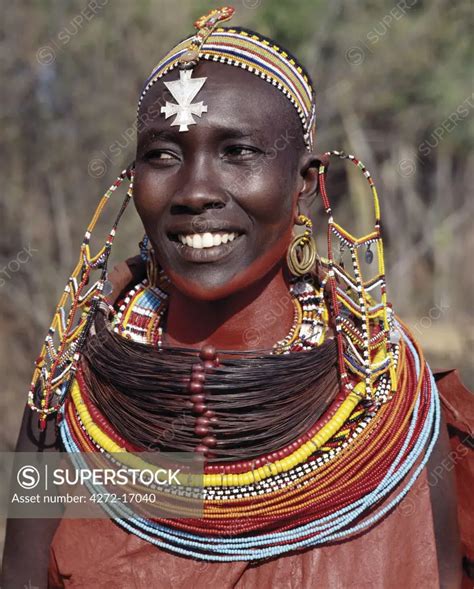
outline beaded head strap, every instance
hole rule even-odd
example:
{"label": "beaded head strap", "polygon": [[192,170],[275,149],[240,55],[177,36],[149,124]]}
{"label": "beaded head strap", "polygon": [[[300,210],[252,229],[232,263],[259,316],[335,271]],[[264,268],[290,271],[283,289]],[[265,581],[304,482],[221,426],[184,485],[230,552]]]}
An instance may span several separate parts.
{"label": "beaded head strap", "polygon": [[[153,69],[145,84],[138,103],[138,111],[148,91],[160,78],[178,66],[181,70],[179,79],[166,84],[175,97],[174,89],[180,91],[180,85],[190,81],[201,83],[199,90],[207,78],[192,79],[188,69],[194,68],[200,59],[236,66],[255,74],[273,85],[287,97],[296,109],[302,123],[305,145],[310,152],[313,148],[315,132],[315,103],[313,86],[309,76],[290,54],[271,40],[253,32],[240,28],[229,28],[217,26],[230,19],[235,10],[229,6],[212,11],[195,22],[197,33],[179,43],[161,59]],[[191,93],[187,94],[188,85],[182,92],[186,95],[186,99],[181,97],[181,112],[187,111],[184,125],[193,124],[192,113],[198,116],[207,111],[206,105],[191,105],[188,99]],[[161,110],[167,118],[178,111],[180,104],[167,103]],[[181,124],[177,119],[171,124]],[[190,115],[192,123],[188,120]]]}
{"label": "beaded head strap", "polygon": [[200,49],[205,41],[219,22],[230,19],[235,10],[229,6],[213,11],[197,20],[194,25],[197,30],[196,34],[191,40],[186,52],[179,57],[178,63],[180,70],[179,80],[164,83],[177,103],[167,102],[161,109],[161,113],[164,113],[166,120],[173,115],[177,115],[171,125],[179,125],[179,132],[188,131],[188,126],[196,123],[192,115],[201,117],[202,113],[207,111],[207,106],[201,102],[193,104],[192,101],[207,79],[206,77],[191,79],[192,70],[198,62]]}

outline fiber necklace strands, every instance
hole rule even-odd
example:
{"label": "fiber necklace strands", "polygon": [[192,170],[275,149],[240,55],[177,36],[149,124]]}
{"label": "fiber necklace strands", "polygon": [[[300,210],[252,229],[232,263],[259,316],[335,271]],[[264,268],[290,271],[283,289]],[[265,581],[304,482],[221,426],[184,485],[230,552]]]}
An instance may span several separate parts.
{"label": "fiber necklace strands", "polygon": [[[274,347],[273,353],[251,352],[220,353],[220,364],[200,375],[196,375],[196,352],[184,349],[158,347],[157,317],[163,314],[164,302],[156,287],[147,287],[145,282],[130,290],[115,316],[114,331],[102,313],[97,318],[95,335],[90,337],[84,352],[83,379],[94,403],[108,418],[119,434],[138,448],[174,451],[193,451],[196,447],[196,430],[214,447],[208,460],[250,458],[272,452],[277,445],[285,446],[306,432],[313,425],[336,395],[339,389],[336,362],[337,357],[334,339],[324,341],[327,317],[322,294],[309,284],[301,281],[292,287],[296,303],[295,322],[288,336]],[[196,417],[196,409],[203,403],[207,409]],[[298,355],[286,353],[285,349],[307,351]],[[147,339],[152,345],[142,345]]]}
{"label": "fiber necklace strands", "polygon": [[[179,554],[210,561],[256,560],[349,537],[375,523],[403,499],[426,464],[439,432],[439,401],[433,378],[426,367],[421,353],[401,325],[395,324],[401,336],[395,361],[399,386],[390,401],[364,410],[364,404],[356,393],[357,384],[328,419],[321,418],[297,444],[297,448],[284,457],[268,457],[263,466],[239,473],[246,464],[233,463],[234,472],[225,474],[220,466],[208,465],[204,478],[205,500],[203,518],[173,520],[141,517],[124,504],[103,505],[105,510],[125,529],[150,542]],[[71,396],[62,410],[64,417],[60,424],[62,440],[67,451],[89,450],[107,453],[132,449],[93,405],[80,371]],[[362,412],[364,417],[348,438],[343,435],[350,421]],[[325,448],[326,442],[336,435],[345,439],[337,448]],[[374,396],[385,394],[384,387],[374,387]],[[105,492],[104,487],[96,486],[94,492]],[[379,381],[388,381],[385,374]]]}

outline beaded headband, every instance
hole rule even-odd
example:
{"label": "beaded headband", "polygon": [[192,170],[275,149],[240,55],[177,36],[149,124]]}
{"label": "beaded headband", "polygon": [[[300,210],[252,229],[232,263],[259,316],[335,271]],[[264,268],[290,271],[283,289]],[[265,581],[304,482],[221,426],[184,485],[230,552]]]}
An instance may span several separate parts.
{"label": "beaded headband", "polygon": [[[232,7],[224,7],[212,11],[195,22],[196,34],[180,42],[163,57],[154,68],[146,82],[138,103],[138,111],[146,94],[156,81],[175,68],[187,70],[195,66],[200,59],[228,64],[242,68],[262,78],[280,90],[290,101],[296,109],[302,123],[305,145],[310,152],[313,148],[315,131],[315,109],[314,92],[310,78],[303,69],[289,53],[277,45],[273,41],[255,33],[241,28],[217,27],[222,22],[230,19],[235,11]],[[186,105],[168,103],[162,110],[166,117],[179,113],[179,106],[186,110],[187,124],[193,124],[195,120],[189,118],[189,106],[194,107],[192,114],[199,116],[208,109],[205,105],[190,105],[191,98]],[[180,80],[169,84],[177,86],[190,80],[199,82],[199,90],[207,78],[191,79],[191,72],[180,73]],[[172,124],[181,124],[175,120]],[[193,92],[193,97],[198,91]],[[174,95],[172,88],[168,86]]]}

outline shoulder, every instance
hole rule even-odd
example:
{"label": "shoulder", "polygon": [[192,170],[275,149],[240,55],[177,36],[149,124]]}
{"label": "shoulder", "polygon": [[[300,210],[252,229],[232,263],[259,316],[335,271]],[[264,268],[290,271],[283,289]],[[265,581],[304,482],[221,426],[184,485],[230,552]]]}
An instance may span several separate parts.
{"label": "shoulder", "polygon": [[458,370],[453,369],[444,371],[435,371],[434,375],[440,395],[444,415],[447,422],[451,429],[456,429],[470,436],[474,436],[474,396],[472,392],[468,390],[461,380]]}
{"label": "shoulder", "polygon": [[459,525],[463,557],[464,573],[473,576],[474,572],[474,532],[472,510],[472,490],[474,486],[474,396],[463,384],[457,370],[447,370],[434,373],[440,395],[443,419],[446,425],[441,429],[445,439],[443,451],[439,453],[432,473],[433,487],[433,492],[446,477],[454,479],[456,490],[457,520]]}
{"label": "shoulder", "polygon": [[146,276],[146,264],[139,256],[135,256],[115,265],[108,276],[108,280],[111,284],[112,292],[106,297],[107,301],[110,305],[114,305],[119,299],[124,297],[127,291],[135,285],[141,282]]}

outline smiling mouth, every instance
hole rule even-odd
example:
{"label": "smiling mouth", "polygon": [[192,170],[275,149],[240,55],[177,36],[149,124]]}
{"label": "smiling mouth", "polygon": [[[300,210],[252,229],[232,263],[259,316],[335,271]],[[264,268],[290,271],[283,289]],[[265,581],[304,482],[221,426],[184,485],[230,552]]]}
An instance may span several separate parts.
{"label": "smiling mouth", "polygon": [[215,232],[193,233],[188,233],[172,234],[168,236],[173,244],[174,243],[179,253],[186,259],[193,262],[211,262],[219,260],[228,255],[241,240],[243,234],[236,231],[231,232],[217,231]]}
{"label": "smiling mouth", "polygon": [[206,232],[204,233],[182,234],[178,234],[174,236],[175,241],[178,241],[185,246],[196,249],[214,248],[231,242],[239,236],[239,233],[235,232]]}

